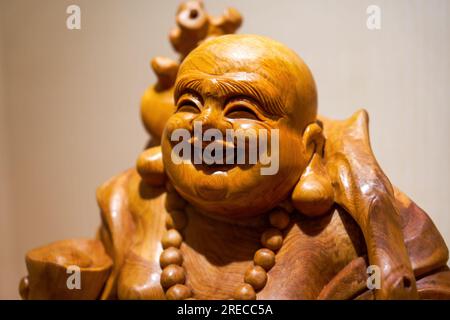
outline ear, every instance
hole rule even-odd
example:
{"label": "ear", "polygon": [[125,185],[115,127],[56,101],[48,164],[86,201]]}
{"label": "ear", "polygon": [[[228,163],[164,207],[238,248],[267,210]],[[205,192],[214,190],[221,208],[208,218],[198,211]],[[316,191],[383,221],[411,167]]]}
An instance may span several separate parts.
{"label": "ear", "polygon": [[323,134],[322,128],[317,121],[313,123],[308,125],[305,130],[303,136],[303,143],[305,147],[306,153],[309,159],[311,160],[314,153],[318,153],[323,158],[323,150],[325,142],[325,138]]}
{"label": "ear", "polygon": [[305,130],[303,137],[303,141],[309,162],[305,170],[295,188],[292,194],[292,202],[295,208],[302,213],[308,216],[314,217],[324,214],[331,208],[334,203],[334,192],[330,178],[325,167],[323,159],[325,140],[321,126],[317,123],[311,123]]}

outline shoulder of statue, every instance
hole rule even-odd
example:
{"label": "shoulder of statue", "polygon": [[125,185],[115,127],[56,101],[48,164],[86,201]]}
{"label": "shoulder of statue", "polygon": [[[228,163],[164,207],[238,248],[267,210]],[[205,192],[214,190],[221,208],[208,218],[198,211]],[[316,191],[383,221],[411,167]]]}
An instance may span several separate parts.
{"label": "shoulder of statue", "polygon": [[127,265],[126,261],[127,257],[134,257],[148,262],[148,258],[137,254],[141,249],[132,246],[137,237],[142,237],[142,234],[136,230],[154,230],[154,232],[144,232],[153,239],[149,242],[156,243],[156,238],[160,239],[161,228],[155,226],[162,225],[161,221],[164,216],[164,196],[166,193],[166,186],[152,186],[145,182],[135,168],[131,168],[112,178],[107,181],[98,188],[96,193],[101,215],[101,226],[98,233],[98,237],[101,241],[114,261],[114,269],[107,284],[103,294],[104,298],[116,295],[116,288],[119,274],[123,273],[123,268]]}
{"label": "shoulder of statue", "polygon": [[132,177],[136,173],[135,169],[130,169],[110,179],[99,187],[96,192],[97,202],[100,209],[101,225],[96,236],[101,240],[111,257],[114,259],[115,269],[123,262],[123,258],[130,244],[135,227],[129,208],[128,201],[128,187]]}
{"label": "shoulder of statue", "polygon": [[133,168],[131,168],[111,178],[98,187],[96,191],[96,196],[97,202],[101,210],[106,212],[110,210],[112,206],[112,200],[115,199],[115,206],[123,202],[116,200],[120,199],[123,200],[126,194],[126,190],[131,177],[136,174],[136,170]]}
{"label": "shoulder of statue", "polygon": [[163,210],[163,196],[166,192],[166,185],[153,185],[146,182],[136,168],[131,168],[113,177],[99,187],[96,192],[97,202],[101,212],[102,224],[112,233],[116,232],[131,234],[134,229],[136,224],[145,216],[159,214],[159,211]]}

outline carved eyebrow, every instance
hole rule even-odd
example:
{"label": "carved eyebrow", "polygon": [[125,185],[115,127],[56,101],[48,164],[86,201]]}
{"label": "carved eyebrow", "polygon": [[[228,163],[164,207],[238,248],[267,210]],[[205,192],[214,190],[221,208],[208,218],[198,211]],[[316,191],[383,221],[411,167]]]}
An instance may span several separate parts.
{"label": "carved eyebrow", "polygon": [[222,81],[218,82],[218,85],[222,94],[227,95],[233,95],[237,96],[241,95],[245,95],[250,97],[256,101],[261,109],[268,114],[274,116],[285,116],[284,108],[278,93],[276,92],[274,87],[270,84],[266,83],[259,88],[260,86],[254,83],[250,82],[246,80],[236,80],[227,78]]}
{"label": "carved eyebrow", "polygon": [[[216,79],[221,81],[214,81],[214,84],[220,93],[221,95],[228,96],[232,95],[237,96],[245,95],[250,97],[260,104],[259,105],[263,112],[267,113],[268,115],[280,117],[286,115],[280,95],[269,81],[263,78],[258,80],[258,82],[264,81],[264,85],[258,85],[257,83],[243,79],[234,79],[218,77]],[[186,76],[179,78],[175,86],[174,93],[175,103],[185,91],[190,91],[199,94],[207,94],[204,91],[205,79],[194,78]]]}
{"label": "carved eyebrow", "polygon": [[196,93],[200,95],[203,82],[201,79],[182,77],[177,82],[175,86],[174,93],[174,99],[176,103],[180,97],[186,90],[190,91],[194,91]]}

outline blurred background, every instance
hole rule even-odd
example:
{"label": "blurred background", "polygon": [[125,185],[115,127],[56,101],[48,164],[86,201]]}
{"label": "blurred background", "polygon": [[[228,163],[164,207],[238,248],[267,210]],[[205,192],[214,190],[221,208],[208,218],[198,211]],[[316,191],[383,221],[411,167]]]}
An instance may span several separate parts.
{"label": "blurred background", "polygon": [[[140,121],[139,102],[143,91],[156,80],[148,64],[153,56],[160,55],[176,58],[166,36],[175,23],[174,17],[179,1],[126,0],[0,0],[0,299],[19,298],[17,290],[19,279],[26,274],[24,256],[27,250],[57,240],[78,237],[93,237],[100,221],[95,198],[95,188],[109,178],[132,166],[148,138]],[[450,126],[450,2],[446,0],[423,0],[419,1],[345,0],[276,1],[266,0],[205,0],[205,6],[210,13],[219,14],[228,6],[236,7],[244,16],[244,23],[239,32],[265,35],[283,42],[300,54],[313,71],[318,87],[320,113],[333,118],[346,118],[360,107],[369,111],[372,145],[376,156],[390,180],[426,210],[450,245],[450,153],[449,148]],[[66,25],[66,9],[71,3],[81,7],[81,30],[67,30]],[[366,25],[368,5],[378,5],[381,10],[381,30],[369,30]]]}

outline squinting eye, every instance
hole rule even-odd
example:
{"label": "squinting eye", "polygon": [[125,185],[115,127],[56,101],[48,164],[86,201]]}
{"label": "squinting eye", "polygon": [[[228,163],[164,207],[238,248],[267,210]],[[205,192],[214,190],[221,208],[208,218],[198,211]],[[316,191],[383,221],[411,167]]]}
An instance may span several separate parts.
{"label": "squinting eye", "polygon": [[200,111],[199,106],[198,106],[196,101],[192,100],[193,99],[183,98],[185,99],[181,99],[177,105],[177,112],[178,112],[199,113]]}
{"label": "squinting eye", "polygon": [[236,104],[227,111],[226,116],[227,118],[236,119],[248,119],[257,120],[259,119],[255,112],[250,108],[244,105],[238,104]]}

